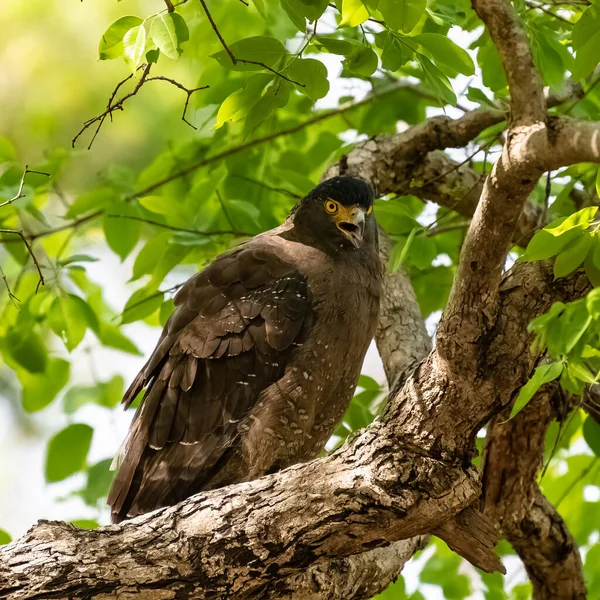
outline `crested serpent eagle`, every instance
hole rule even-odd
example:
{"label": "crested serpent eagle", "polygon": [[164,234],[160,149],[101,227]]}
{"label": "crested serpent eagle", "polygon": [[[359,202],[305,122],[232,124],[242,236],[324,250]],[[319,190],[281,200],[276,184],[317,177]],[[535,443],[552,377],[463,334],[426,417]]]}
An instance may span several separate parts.
{"label": "crested serpent eagle", "polygon": [[142,389],[147,388],[116,462],[120,465],[108,499],[115,522],[179,502],[196,493],[255,478],[315,457],[323,448],[347,408],[355,390],[365,354],[376,329],[381,289],[382,269],[378,253],[377,227],[373,212],[373,191],[365,181],[349,177],[334,177],[317,186],[299,202],[283,225],[261,234],[218,256],[210,265],[187,281],[175,296],[175,310],[166,323],[156,348],[122,400],[127,408]]}

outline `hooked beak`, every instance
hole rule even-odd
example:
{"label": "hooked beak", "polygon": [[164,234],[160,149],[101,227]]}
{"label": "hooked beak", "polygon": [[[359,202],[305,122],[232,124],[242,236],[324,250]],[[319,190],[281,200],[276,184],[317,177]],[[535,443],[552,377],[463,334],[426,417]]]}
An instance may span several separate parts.
{"label": "hooked beak", "polygon": [[354,207],[343,216],[343,220],[338,221],[336,225],[353,245],[355,248],[359,248],[362,244],[365,225],[365,212],[360,208]]}

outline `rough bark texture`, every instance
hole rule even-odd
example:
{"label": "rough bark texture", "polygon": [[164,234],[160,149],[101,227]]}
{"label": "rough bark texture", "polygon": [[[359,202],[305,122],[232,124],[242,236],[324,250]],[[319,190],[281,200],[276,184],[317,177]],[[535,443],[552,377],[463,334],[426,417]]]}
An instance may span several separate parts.
{"label": "rough bark texture", "polygon": [[[533,316],[547,310],[554,301],[574,299],[587,291],[585,276],[578,274],[551,287],[552,274],[548,264],[519,264],[507,275],[501,288],[498,326],[489,340],[488,359],[494,366],[493,394],[485,381],[474,388],[469,382],[449,380],[445,363],[434,353],[410,376],[382,418],[333,455],[254,481],[196,496],[179,505],[119,525],[86,532],[64,524],[43,523],[33,528],[26,536],[2,550],[0,562],[0,589],[11,598],[54,597],[74,596],[108,598],[129,592],[148,597],[227,597],[242,598],[303,597],[302,592],[294,597],[293,578],[310,566],[388,545],[392,542],[437,530],[444,538],[443,523],[478,499],[480,492],[478,473],[464,461],[479,426],[501,407],[509,404],[516,390],[525,382],[537,356],[522,360],[531,338],[525,326]],[[463,535],[483,552],[488,568],[498,568],[483,550],[480,525]]]}
{"label": "rough bark texture", "polygon": [[499,527],[501,535],[511,543],[523,561],[533,585],[535,600],[582,600],[587,597],[580,556],[576,543],[556,509],[546,500],[535,481],[543,460],[546,430],[553,417],[551,397],[556,391],[555,386],[546,386],[513,420],[509,420],[510,407],[495,417],[488,429],[487,443],[483,463],[484,475],[483,510]]}
{"label": "rough bark texture", "polygon": [[[600,160],[600,125],[548,117],[541,86],[523,30],[510,3],[504,0],[474,0],[473,4],[499,50],[511,89],[510,124],[502,155],[483,186],[467,168],[456,165],[434,150],[463,145],[505,116],[495,111],[472,111],[460,119],[436,118],[394,136],[380,136],[361,145],[334,169],[364,176],[382,193],[417,193],[472,217],[451,298],[438,331],[438,347],[421,360],[430,348],[410,288],[401,273],[388,280],[378,342],[394,392],[384,415],[332,455],[253,481],[194,496],[179,505],[118,525],[87,532],[62,523],[42,522],[21,539],[0,550],[0,596],[14,598],[109,598],[134,596],[144,598],[368,598],[393,579],[423,539],[414,537],[434,532],[483,570],[503,569],[493,552],[496,519],[522,555],[541,599],[567,587],[550,572],[556,559],[571,573],[571,597],[579,599],[581,563],[568,532],[544,499],[529,486],[538,464],[512,476],[511,485],[528,499],[514,523],[484,502],[484,514],[476,508],[481,492],[480,475],[471,465],[475,436],[484,423],[510,405],[541,357],[529,352],[531,337],[525,326],[556,302],[582,298],[589,286],[582,272],[554,282],[550,264],[517,264],[507,275],[501,272],[509,245],[528,236],[541,222],[528,216],[527,196],[544,170],[581,160]],[[506,444],[494,424],[486,465],[491,465],[496,447],[506,460]],[[485,499],[503,497],[487,469]],[[517,441],[529,438],[530,423]]]}

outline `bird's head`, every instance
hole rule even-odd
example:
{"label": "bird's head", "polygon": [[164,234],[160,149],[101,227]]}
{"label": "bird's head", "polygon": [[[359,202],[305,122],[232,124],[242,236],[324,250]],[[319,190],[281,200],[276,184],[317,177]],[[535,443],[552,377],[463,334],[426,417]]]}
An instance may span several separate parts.
{"label": "bird's head", "polygon": [[377,231],[373,208],[374,194],[371,186],[362,179],[346,176],[340,176],[329,179],[315,187],[295,208],[292,215],[294,225],[302,234],[310,236],[322,246],[337,250],[344,248],[352,250],[377,241]]}

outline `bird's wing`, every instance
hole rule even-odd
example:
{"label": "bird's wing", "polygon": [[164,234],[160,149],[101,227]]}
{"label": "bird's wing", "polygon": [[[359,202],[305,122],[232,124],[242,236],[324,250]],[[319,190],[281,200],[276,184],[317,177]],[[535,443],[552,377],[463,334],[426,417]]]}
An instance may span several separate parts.
{"label": "bird's wing", "polygon": [[217,258],[211,265],[188,281],[175,297],[176,308],[166,324],[156,349],[127,392],[123,401],[128,406],[145,386],[147,391],[135,416],[121,454],[121,464],[108,500],[117,519],[141,513],[174,503],[199,490],[238,435],[237,424],[251,409],[262,391],[282,376],[295,348],[305,340],[314,318],[306,278],[278,252],[276,244],[251,242]]}

